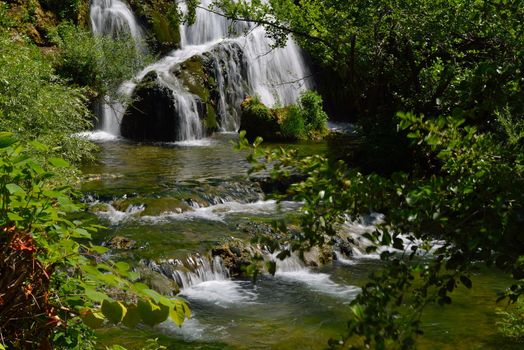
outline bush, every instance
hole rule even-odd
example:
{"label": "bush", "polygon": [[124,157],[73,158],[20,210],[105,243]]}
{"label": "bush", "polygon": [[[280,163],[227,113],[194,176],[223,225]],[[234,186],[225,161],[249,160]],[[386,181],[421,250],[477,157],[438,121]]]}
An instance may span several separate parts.
{"label": "bush", "polygon": [[313,91],[307,91],[302,93],[300,97],[300,106],[301,108],[305,126],[308,133],[318,133],[323,134],[327,131],[327,127],[328,115],[324,112],[323,108],[323,104],[322,97],[317,92]]}
{"label": "bush", "polygon": [[129,36],[116,38],[105,36],[93,36],[91,32],[82,28],[64,22],[58,27],[53,35],[52,41],[59,46],[60,53],[55,65],[57,73],[63,78],[76,85],[83,87],[88,87],[100,95],[114,95],[113,98],[117,98],[116,93],[120,84],[125,80],[131,79],[137,71],[143,67],[148,58],[137,49],[134,39]]}
{"label": "bush", "polygon": [[322,108],[322,97],[317,93],[313,91],[308,91],[301,94],[299,103],[295,105],[291,105],[287,107],[270,109],[261,102],[258,97],[249,97],[242,102],[241,130],[245,130],[248,138],[253,139],[259,136],[268,141],[320,139],[328,133],[327,123],[328,117]]}
{"label": "bush", "polygon": [[8,33],[0,30],[0,46],[2,50],[0,57],[0,119],[0,130],[15,132],[24,140],[38,140],[50,147],[48,153],[57,154],[75,162],[92,155],[94,146],[86,141],[74,139],[71,135],[91,127],[92,116],[86,105],[85,89],[67,87],[55,74],[50,62],[42,56],[38,48],[30,45],[14,42]]}
{"label": "bush", "polygon": [[106,322],[134,327],[140,322],[150,325],[155,325],[170,318],[179,326],[190,314],[187,305],[180,299],[162,296],[141,283],[136,282],[140,276],[126,263],[107,260],[102,256],[108,249],[90,244],[91,234],[98,228],[77,220],[70,220],[71,216],[84,208],[75,201],[76,196],[71,189],[56,182],[57,170],[70,167],[67,162],[59,158],[49,158],[46,162],[33,158],[33,148],[45,150],[45,145],[33,141],[30,148],[19,143],[12,133],[1,132],[0,137],[0,270],[0,335],[0,348],[50,349],[62,345],[64,349],[90,349],[91,333],[85,325],[95,328]]}
{"label": "bush", "polygon": [[303,139],[307,136],[305,121],[303,116],[303,112],[297,105],[292,105],[287,109],[286,116],[281,125],[281,130],[282,134],[285,138],[296,139]]}

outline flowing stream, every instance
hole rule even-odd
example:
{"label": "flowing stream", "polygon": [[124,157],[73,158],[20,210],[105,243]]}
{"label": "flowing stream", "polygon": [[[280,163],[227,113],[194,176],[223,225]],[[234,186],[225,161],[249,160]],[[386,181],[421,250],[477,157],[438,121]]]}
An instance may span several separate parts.
{"label": "flowing stream", "polygon": [[[248,279],[232,277],[219,258],[210,258],[208,252],[213,246],[232,236],[247,241],[252,229],[257,229],[277,218],[295,219],[299,203],[286,202],[281,205],[266,199],[258,187],[243,178],[248,167],[243,154],[232,151],[230,141],[236,137],[231,134],[217,134],[213,138],[192,142],[150,145],[115,141],[102,143],[98,163],[84,166],[85,177],[83,191],[95,218],[108,227],[96,238],[102,243],[118,235],[136,241],[134,249],[113,251],[114,258],[124,259],[136,266],[145,266],[179,285],[193,312],[193,317],[180,328],[167,322],[153,328],[126,329],[106,328],[97,332],[102,345],[118,343],[132,349],[139,349],[146,339],[158,337],[169,349],[324,349],[329,339],[343,334],[349,312],[349,303],[365,282],[368,274],[381,264],[376,257],[354,251],[354,257],[343,256],[332,264],[319,268],[307,267],[296,257],[278,263],[276,276],[262,275],[255,285]],[[421,342],[421,349],[500,349],[501,338],[496,334],[494,307],[496,292],[501,290],[509,283],[495,271],[483,270],[474,279],[475,287],[472,291],[459,289],[452,307],[431,307],[425,317],[427,335]],[[296,145],[303,154],[327,152],[325,143]],[[357,236],[372,228],[372,221],[348,224],[347,229]],[[508,349],[519,349],[508,345]]]}

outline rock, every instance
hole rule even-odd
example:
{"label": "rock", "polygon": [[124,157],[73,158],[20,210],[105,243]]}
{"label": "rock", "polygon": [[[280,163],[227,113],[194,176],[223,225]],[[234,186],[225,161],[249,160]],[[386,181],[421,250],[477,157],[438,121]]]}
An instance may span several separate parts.
{"label": "rock", "polygon": [[175,281],[167,277],[163,274],[158,272],[151,269],[146,266],[142,266],[137,269],[137,271],[140,275],[140,282],[144,283],[154,290],[164,295],[171,295],[169,296],[177,295],[180,291],[179,287]]}
{"label": "rock", "polygon": [[241,48],[238,43],[227,42],[216,45],[212,50],[200,55],[193,56],[181,63],[175,63],[160,74],[155,71],[148,72],[135,88],[130,103],[123,117],[121,125],[121,136],[137,141],[150,141],[171,142],[185,138],[180,133],[180,125],[189,123],[195,131],[195,120],[194,113],[186,112],[185,116],[192,115],[187,120],[183,118],[182,110],[193,111],[197,113],[205,134],[209,134],[221,128],[229,130],[237,126],[240,113],[240,103],[244,97],[243,92],[248,88],[245,79],[247,74]]}
{"label": "rock", "polygon": [[212,256],[218,256],[221,258],[224,265],[229,271],[232,277],[244,275],[247,267],[251,264],[251,259],[254,254],[253,248],[238,239],[231,239],[221,245],[213,248],[211,252]]}
{"label": "rock", "polygon": [[121,236],[116,236],[107,242],[106,246],[111,249],[126,250],[136,249],[136,244],[137,242],[128,238]]}
{"label": "rock", "polygon": [[266,141],[274,141],[282,139],[280,132],[280,125],[277,114],[272,110],[266,106],[255,97],[248,97],[241,103],[241,119],[240,130],[245,130],[247,138],[252,141],[258,137],[262,137]]}
{"label": "rock", "polygon": [[133,101],[127,109],[121,123],[121,134],[125,137],[137,141],[154,141],[169,142],[176,141],[177,113],[172,101],[172,91],[158,82],[158,78],[156,72],[149,72],[144,78],[136,87],[132,97]]}

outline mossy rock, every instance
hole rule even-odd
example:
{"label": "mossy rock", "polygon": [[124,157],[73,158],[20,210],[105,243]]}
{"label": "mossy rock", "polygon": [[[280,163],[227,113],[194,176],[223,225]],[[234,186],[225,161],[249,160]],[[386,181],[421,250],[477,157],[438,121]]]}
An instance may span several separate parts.
{"label": "mossy rock", "polygon": [[255,253],[252,247],[240,240],[232,238],[222,244],[213,248],[211,252],[212,256],[219,256],[225,266],[233,277],[238,276],[243,276],[247,268],[251,263],[252,258],[255,254]]}
{"label": "mossy rock", "polygon": [[181,80],[191,93],[200,97],[202,101],[207,102],[210,98],[210,93],[208,85],[209,80],[205,71],[202,56],[194,56],[179,65],[175,66],[171,73]]}
{"label": "mossy rock", "polygon": [[137,242],[133,240],[126,237],[120,236],[116,236],[112,238],[106,243],[107,247],[111,249],[120,250],[128,250],[135,249],[136,247]]}
{"label": "mossy rock", "polygon": [[165,53],[176,48],[180,47],[180,43],[181,39],[179,27],[164,14],[157,11],[155,11],[150,14],[150,22],[154,35],[160,46],[160,51]]}

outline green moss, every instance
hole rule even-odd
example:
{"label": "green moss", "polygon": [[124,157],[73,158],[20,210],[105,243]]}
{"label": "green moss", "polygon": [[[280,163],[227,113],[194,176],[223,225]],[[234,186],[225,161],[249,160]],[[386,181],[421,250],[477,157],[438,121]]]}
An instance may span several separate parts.
{"label": "green moss", "polygon": [[177,47],[180,43],[180,33],[178,25],[175,26],[173,22],[165,15],[159,12],[151,12],[151,21],[152,28],[156,38],[161,45],[171,47]]}
{"label": "green moss", "polygon": [[202,58],[198,56],[194,56],[182,64],[178,73],[179,78],[184,82],[184,84],[192,94],[199,96],[203,102],[208,102],[210,99],[210,91],[208,88],[208,79],[204,69]]}
{"label": "green moss", "polygon": [[207,131],[213,131],[218,129],[218,125],[217,116],[216,112],[213,106],[209,103],[207,103],[206,106],[206,116],[204,120],[204,125]]}
{"label": "green moss", "polygon": [[246,131],[246,136],[250,140],[260,136],[267,141],[281,139],[279,134],[280,128],[277,114],[275,113],[261,102],[257,97],[248,97],[241,104],[242,111],[241,122],[241,129]]}

